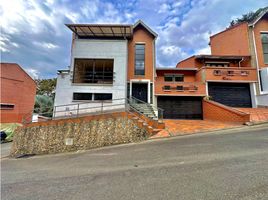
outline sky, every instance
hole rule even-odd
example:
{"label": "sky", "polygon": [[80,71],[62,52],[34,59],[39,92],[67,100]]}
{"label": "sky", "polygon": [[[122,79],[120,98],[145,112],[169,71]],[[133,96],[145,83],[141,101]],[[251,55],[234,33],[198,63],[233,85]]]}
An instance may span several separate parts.
{"label": "sky", "polygon": [[169,0],[135,0],[131,1],[125,0],[121,1],[117,0],[2,0],[0,3],[0,17],[1,33],[0,38],[1,62],[8,62],[17,63],[21,66],[34,78],[52,78],[57,76],[57,70],[62,69],[67,69],[70,64],[71,36],[71,31],[64,25],[68,23],[113,23],[134,24],[137,20],[141,19],[157,33],[158,37],[156,41],[156,55],[157,67],[175,67],[177,62],[194,54],[209,54],[210,50],[208,45],[210,36],[228,27],[231,20],[240,17],[241,15],[268,5],[268,0],[179,0],[175,1]]}

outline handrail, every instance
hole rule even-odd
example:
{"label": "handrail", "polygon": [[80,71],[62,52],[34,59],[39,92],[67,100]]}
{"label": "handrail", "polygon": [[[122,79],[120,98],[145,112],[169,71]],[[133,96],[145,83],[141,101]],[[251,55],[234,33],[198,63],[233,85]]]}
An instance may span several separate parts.
{"label": "handrail", "polygon": [[[132,98],[122,98],[109,100],[105,100],[96,102],[83,102],[79,103],[69,104],[54,106],[54,108],[52,111],[41,113],[36,113],[42,116],[43,115],[50,115],[49,120],[55,119],[58,118],[64,118],[68,117],[71,118],[78,117],[82,115],[93,113],[96,114],[100,114],[109,112],[113,109],[106,109],[104,108],[120,106],[118,109],[123,109],[121,106],[124,106],[124,111],[125,110],[129,108],[133,109],[136,112],[146,117],[148,117],[139,110],[132,105],[131,104],[132,99],[134,100],[150,106],[155,107],[150,104],[138,99],[134,97],[130,97]],[[34,111],[31,111],[23,117],[23,123],[30,123],[32,118],[32,115]],[[157,109],[158,113],[158,119],[162,119],[163,112],[163,108],[154,107]],[[86,107],[81,107],[80,105],[90,104],[91,103],[99,103],[102,105],[98,106]],[[70,107],[74,106],[73,108],[66,110],[60,110],[56,108],[65,107]],[[120,101],[124,100],[124,102],[120,102],[116,103],[116,101]],[[110,103],[109,105],[105,105],[105,102]],[[86,112],[82,112],[80,111],[85,111],[86,109]],[[59,114],[59,113],[63,113],[64,114]]]}
{"label": "handrail", "polygon": [[163,110],[163,109],[148,103],[136,98],[132,96],[131,95],[130,100],[132,98],[133,99],[140,102],[150,106],[154,108]]}

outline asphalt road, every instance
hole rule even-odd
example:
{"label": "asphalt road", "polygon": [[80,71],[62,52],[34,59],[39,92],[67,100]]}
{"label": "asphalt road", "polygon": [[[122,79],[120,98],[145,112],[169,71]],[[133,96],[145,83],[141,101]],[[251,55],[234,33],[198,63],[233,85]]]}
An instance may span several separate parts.
{"label": "asphalt road", "polygon": [[5,158],[1,160],[2,168],[1,187],[2,191],[1,196],[3,200],[10,199],[23,199],[27,200],[36,199],[62,199],[67,200],[72,199],[76,200],[85,199],[110,199],[114,200],[127,199],[155,199],[216,200],[226,199],[233,200],[268,199],[268,126],[261,126],[242,130],[219,132],[211,134],[205,134],[142,142],[143,143],[116,146],[76,153],[50,155],[19,159],[9,159]]}

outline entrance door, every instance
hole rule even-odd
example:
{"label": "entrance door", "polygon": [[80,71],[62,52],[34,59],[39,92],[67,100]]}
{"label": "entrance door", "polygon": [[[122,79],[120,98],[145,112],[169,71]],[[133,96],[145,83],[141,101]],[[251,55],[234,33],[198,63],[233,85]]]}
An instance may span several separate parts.
{"label": "entrance door", "polygon": [[148,102],[148,84],[146,83],[132,83],[132,96],[142,101],[147,102]]}

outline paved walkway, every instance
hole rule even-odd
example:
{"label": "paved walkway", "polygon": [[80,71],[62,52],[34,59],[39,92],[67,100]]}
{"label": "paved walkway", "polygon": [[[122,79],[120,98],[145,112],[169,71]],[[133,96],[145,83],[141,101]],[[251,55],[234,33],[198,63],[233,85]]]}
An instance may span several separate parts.
{"label": "paved walkway", "polygon": [[250,120],[253,122],[261,122],[268,121],[268,108],[235,108],[243,112],[251,114],[250,115]]}
{"label": "paved walkway", "polygon": [[217,121],[203,120],[164,120],[166,128],[150,138],[156,138],[167,137],[181,135],[193,134],[193,133],[209,131],[217,130],[221,129],[230,128],[241,126],[241,125]]}

